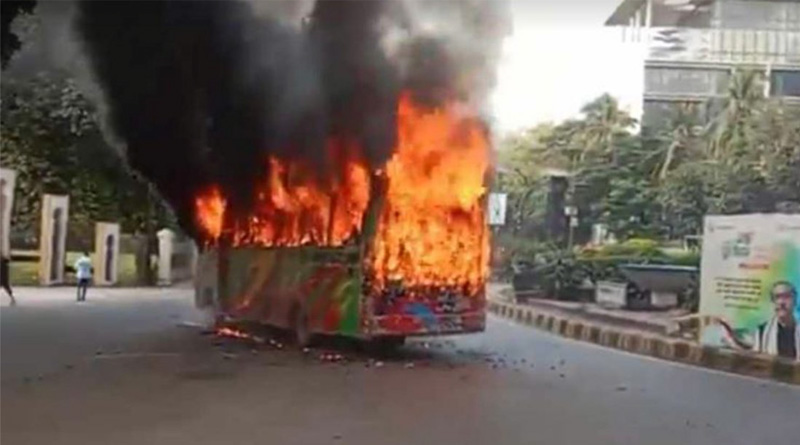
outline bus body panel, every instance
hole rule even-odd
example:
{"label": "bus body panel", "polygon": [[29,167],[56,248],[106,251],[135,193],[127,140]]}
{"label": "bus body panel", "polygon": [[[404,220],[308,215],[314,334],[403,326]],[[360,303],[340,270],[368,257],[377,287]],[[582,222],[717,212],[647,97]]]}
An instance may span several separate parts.
{"label": "bus body panel", "polygon": [[199,294],[214,295],[215,299],[206,298],[198,300],[201,307],[212,307],[217,314],[233,320],[257,322],[283,328],[291,327],[294,311],[302,310],[307,318],[309,329],[315,333],[356,336],[362,333],[361,298],[361,281],[358,266],[334,249],[308,248],[274,248],[242,247],[225,251],[216,249],[203,253],[198,276]]}
{"label": "bus body panel", "polygon": [[292,328],[294,310],[304,310],[310,331],[316,334],[338,335],[363,338],[386,336],[425,336],[480,332],[485,329],[485,294],[461,297],[448,294],[432,295],[424,301],[401,302],[380,310],[374,302],[376,297],[367,295],[364,290],[363,271],[357,250],[345,248],[288,247],[282,248],[241,247],[227,250],[215,248],[202,253],[198,262],[196,282],[196,305],[200,308],[212,309],[216,316],[235,321],[257,322],[283,328]]}
{"label": "bus body panel", "polygon": [[212,249],[202,253],[198,262],[195,293],[196,307],[211,309],[218,316],[230,320],[262,323],[283,328],[291,328],[294,310],[304,310],[310,331],[316,334],[338,335],[364,338],[384,336],[425,336],[480,332],[485,329],[485,294],[463,297],[443,294],[431,296],[428,300],[404,303],[379,311],[370,296],[364,292],[363,273],[357,251],[351,252],[344,248],[289,247],[281,248],[243,247],[228,250]]}

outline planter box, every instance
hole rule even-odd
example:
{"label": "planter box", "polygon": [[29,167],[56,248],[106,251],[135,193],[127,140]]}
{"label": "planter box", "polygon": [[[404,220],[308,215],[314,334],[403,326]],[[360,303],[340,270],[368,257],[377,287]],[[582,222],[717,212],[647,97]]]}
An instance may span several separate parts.
{"label": "planter box", "polygon": [[610,281],[598,281],[595,290],[595,299],[596,303],[604,307],[619,308],[625,308],[627,305],[627,283],[614,282]]}

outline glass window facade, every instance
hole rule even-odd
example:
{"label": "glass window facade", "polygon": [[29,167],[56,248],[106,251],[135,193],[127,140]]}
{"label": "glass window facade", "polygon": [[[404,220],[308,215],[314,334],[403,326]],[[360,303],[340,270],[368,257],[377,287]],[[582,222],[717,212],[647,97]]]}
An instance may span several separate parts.
{"label": "glass window facade", "polygon": [[646,67],[645,72],[645,94],[662,94],[708,96],[724,94],[730,79],[730,71],[723,69],[708,69],[673,67]]}
{"label": "glass window facade", "polygon": [[785,96],[800,97],[800,70],[796,71],[790,70],[773,70],[771,73],[770,96]]}
{"label": "glass window facade", "polygon": [[688,105],[692,106],[697,118],[699,126],[707,123],[711,117],[716,116],[722,109],[723,101],[719,99],[711,99],[706,101],[687,102],[681,101],[649,100],[645,100],[643,104],[643,111],[641,123],[642,127],[651,131],[667,124],[679,114],[681,107]]}
{"label": "glass window facade", "polygon": [[732,29],[775,30],[800,30],[800,3],[788,1],[730,0],[717,0],[715,18],[712,22],[716,27]]}

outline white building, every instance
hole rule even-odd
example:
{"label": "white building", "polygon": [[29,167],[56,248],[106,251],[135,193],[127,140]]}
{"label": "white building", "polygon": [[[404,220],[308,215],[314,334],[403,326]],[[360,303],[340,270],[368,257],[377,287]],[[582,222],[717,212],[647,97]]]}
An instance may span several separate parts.
{"label": "white building", "polygon": [[606,22],[606,26],[620,26],[625,41],[646,45],[647,53],[645,65],[642,126],[648,126],[668,118],[676,103],[714,103],[713,99],[724,96],[732,71],[738,68],[754,68],[764,73],[764,91],[768,96],[779,97],[789,104],[800,104],[800,0],[623,0]]}

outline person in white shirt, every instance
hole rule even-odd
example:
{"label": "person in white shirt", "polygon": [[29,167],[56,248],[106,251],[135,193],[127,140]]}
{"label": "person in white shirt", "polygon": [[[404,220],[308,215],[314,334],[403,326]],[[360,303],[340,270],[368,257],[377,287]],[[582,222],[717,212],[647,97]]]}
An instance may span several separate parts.
{"label": "person in white shirt", "polygon": [[92,263],[88,253],[83,252],[81,256],[75,261],[74,268],[76,272],[77,284],[77,302],[83,302],[86,298],[86,293],[92,277]]}
{"label": "person in white shirt", "polygon": [[780,281],[773,284],[770,294],[771,300],[774,306],[774,316],[764,323],[759,325],[756,337],[755,348],[758,352],[774,355],[796,360],[800,360],[800,325],[795,317],[795,311],[798,296],[797,291],[793,284],[787,281]]}

